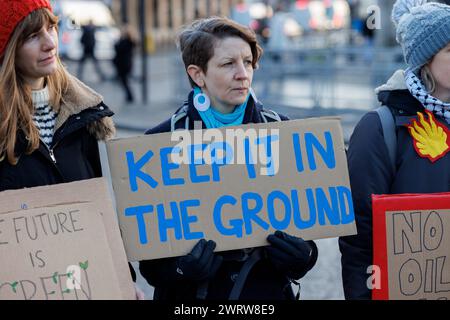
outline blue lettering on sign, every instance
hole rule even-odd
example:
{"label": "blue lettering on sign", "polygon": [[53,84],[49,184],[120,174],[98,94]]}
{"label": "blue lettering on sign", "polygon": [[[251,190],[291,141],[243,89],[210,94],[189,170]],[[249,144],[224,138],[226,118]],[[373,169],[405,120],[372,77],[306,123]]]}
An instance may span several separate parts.
{"label": "blue lettering on sign", "polygon": [[216,182],[220,182],[220,168],[226,165],[227,164],[220,164],[212,163],[211,166],[213,181]]}
{"label": "blue lettering on sign", "polygon": [[193,183],[198,183],[209,182],[211,178],[207,175],[198,175],[196,169],[197,165],[203,165],[205,164],[204,157],[198,158],[195,157],[196,153],[196,151],[203,151],[207,145],[208,144],[203,144],[201,145],[198,144],[194,145],[189,145],[189,171],[192,184]]}
{"label": "blue lettering on sign", "polygon": [[306,189],[306,196],[309,208],[309,219],[305,221],[302,218],[301,214],[299,198],[297,190],[291,190],[291,197],[293,205],[293,217],[294,223],[297,228],[301,230],[311,228],[316,222],[316,209],[315,205],[314,196],[312,189]]}
{"label": "blue lettering on sign", "polygon": [[184,238],[187,240],[200,239],[204,237],[204,236],[203,232],[191,232],[190,228],[190,224],[198,221],[198,217],[194,215],[189,215],[188,210],[188,208],[193,207],[199,207],[200,205],[200,200],[196,199],[192,199],[190,200],[186,200],[181,202],[180,205],[181,217],[183,224],[183,230]]}
{"label": "blue lettering on sign", "polygon": [[[220,182],[220,168],[226,165],[233,163],[233,159],[234,155],[232,146],[225,142],[216,142],[210,145],[211,151],[211,165],[213,180],[215,182]],[[218,158],[217,150],[223,150],[224,154],[225,154],[223,158]]]}
{"label": "blue lettering on sign", "polygon": [[[232,164],[234,156],[233,147],[226,142],[215,142],[210,144],[211,154],[211,163],[214,164],[223,165],[228,164]],[[221,149],[224,154],[223,158],[219,158],[218,153]]]}
{"label": "blue lettering on sign", "polygon": [[294,152],[296,164],[297,171],[300,173],[304,171],[303,159],[300,144],[300,138],[298,133],[296,133],[292,135],[293,141]]}
{"label": "blue lettering on sign", "polygon": [[174,229],[175,239],[179,240],[182,239],[182,235],[181,222],[179,211],[176,202],[170,202],[170,206],[172,215],[172,218],[166,218],[166,214],[165,209],[163,204],[157,204],[158,225],[159,235],[161,242],[167,242],[167,234],[169,229]]}
{"label": "blue lettering on sign", "polygon": [[256,177],[256,173],[254,163],[254,161],[252,157],[251,151],[249,138],[245,138],[244,142],[245,156],[245,162],[248,175],[249,179],[255,179]]}
{"label": "blue lettering on sign", "polygon": [[152,188],[156,188],[158,184],[150,175],[146,173],[141,171],[142,167],[148,163],[153,156],[153,152],[150,150],[144,155],[135,163],[134,154],[132,151],[127,151],[126,154],[128,171],[129,179],[129,184],[132,192],[137,192],[138,190],[137,179],[139,178],[148,184]]}
{"label": "blue lettering on sign", "polygon": [[[203,153],[204,149],[206,148],[207,144],[196,144],[192,145],[189,145],[188,148],[188,154],[190,162],[190,163],[199,164],[204,164]],[[200,152],[201,157],[200,158],[196,157],[196,155],[199,150]]]}
{"label": "blue lettering on sign", "polygon": [[144,215],[145,214],[153,212],[153,206],[151,205],[144,205],[146,206],[141,206],[126,208],[124,212],[125,216],[136,216],[138,228],[139,238],[140,244],[147,244],[148,242],[146,228],[145,224]]}
{"label": "blue lettering on sign", "polygon": [[170,171],[178,169],[180,165],[169,161],[169,155],[173,153],[179,153],[180,147],[166,147],[160,149],[160,155],[161,167],[162,179],[165,186],[184,185],[185,182],[183,178],[171,178]]}
{"label": "blue lettering on sign", "polygon": [[270,135],[260,138],[259,136],[256,141],[257,144],[262,144],[265,146],[267,163],[266,162],[267,174],[269,176],[274,176],[275,174],[275,166],[274,161],[272,157],[272,142],[275,142],[279,140],[279,136],[277,135]]}
{"label": "blue lettering on sign", "polygon": [[[270,228],[280,230],[288,229],[292,221],[297,229],[302,230],[314,227],[317,222],[320,226],[346,224],[354,222],[354,213],[350,189],[343,186],[324,188],[309,188],[305,190],[305,199],[309,210],[302,215],[299,190],[292,189],[288,195],[280,190],[274,190],[268,194],[266,198],[257,193],[251,192],[243,193],[240,198],[240,207],[237,199],[230,195],[220,196],[215,203],[213,209],[213,221],[217,230],[221,235],[241,238],[245,235],[251,235],[257,226],[266,231]],[[190,240],[204,238],[204,233],[200,231],[195,232],[191,230],[193,224],[199,221],[199,216],[189,213],[190,208],[199,208],[201,203],[199,199],[191,199],[178,202],[169,202],[171,216],[169,217],[169,209],[162,204],[156,205],[157,220],[160,242],[167,242],[169,230],[173,230],[175,240]],[[144,214],[154,212],[154,207],[150,205],[129,208],[125,209],[125,216],[136,216],[140,244],[148,243]],[[226,207],[233,209],[235,214],[240,212],[241,216],[237,218],[227,219]],[[267,215],[264,214],[264,203],[267,209]]]}
{"label": "blue lettering on sign", "polygon": [[[242,206],[242,211],[245,229],[247,235],[252,235],[252,221],[254,221],[257,225],[261,226],[265,230],[269,230],[269,224],[263,220],[258,216],[263,206],[263,199],[259,194],[251,192],[247,192],[241,196]],[[252,207],[254,208],[250,208],[249,202],[253,200],[256,204]]]}
{"label": "blue lettering on sign", "polygon": [[[351,192],[349,188],[341,186],[340,185],[337,189],[339,200],[341,216],[341,224],[347,224],[352,223],[355,219],[354,210]],[[347,209],[346,202],[348,205],[348,212]]]}
{"label": "blue lettering on sign", "polygon": [[222,195],[216,202],[213,211],[213,217],[216,228],[221,234],[227,236],[231,236],[235,235],[238,238],[242,238],[243,234],[243,226],[242,228],[243,223],[242,219],[231,219],[229,222],[230,228],[225,227],[222,221],[222,209],[224,205],[228,205],[235,206],[237,202],[235,198],[229,195]]}
{"label": "blue lettering on sign", "polygon": [[[285,230],[289,226],[291,219],[291,205],[290,200],[288,196],[282,192],[277,190],[273,190],[268,196],[268,201],[267,199],[268,206],[267,211],[268,209],[268,215],[271,225],[274,229],[281,230]],[[284,209],[284,218],[280,220],[277,219],[275,211],[275,200],[278,199],[283,203]]]}
{"label": "blue lettering on sign", "polygon": [[331,187],[328,190],[330,195],[331,203],[329,202],[324,190],[321,188],[316,188],[315,192],[316,194],[316,199],[318,216],[319,224],[322,225],[326,225],[327,223],[324,216],[326,216],[331,224],[332,225],[336,225],[340,224],[340,219],[338,199],[336,189],[337,188]]}
{"label": "blue lettering on sign", "polygon": [[324,132],[326,143],[326,150],[314,134],[310,133],[309,132],[305,133],[305,146],[308,160],[310,169],[314,172],[317,168],[316,159],[314,153],[315,149],[320,155],[322,159],[326,165],[329,169],[333,169],[336,167],[336,163],[334,151],[333,140],[330,132]]}

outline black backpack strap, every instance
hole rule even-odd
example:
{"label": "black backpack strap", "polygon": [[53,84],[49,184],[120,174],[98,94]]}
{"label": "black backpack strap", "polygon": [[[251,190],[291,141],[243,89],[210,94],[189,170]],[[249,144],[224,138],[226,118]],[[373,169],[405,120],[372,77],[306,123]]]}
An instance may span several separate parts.
{"label": "black backpack strap", "polygon": [[233,287],[229,296],[229,300],[238,300],[243,288],[248,275],[253,267],[258,261],[262,259],[263,254],[262,252],[262,248],[255,248],[248,259],[244,263],[236,279]]}
{"label": "black backpack strap", "polygon": [[183,127],[181,124],[181,126],[179,125],[180,121],[184,119],[184,125],[184,129],[188,130],[189,128],[189,118],[187,115],[188,104],[185,102],[182,108],[179,109],[171,118],[171,132],[172,132]]}
{"label": "black backpack strap", "polygon": [[382,106],[378,108],[377,107],[376,111],[380,119],[382,127],[385,144],[387,148],[389,155],[391,166],[394,173],[396,170],[396,158],[397,142],[397,138],[396,127],[394,117],[389,107],[385,106]]}
{"label": "black backpack strap", "polygon": [[262,118],[264,123],[273,122],[281,122],[282,120],[278,113],[272,110],[268,110],[262,109],[260,112],[260,114]]}

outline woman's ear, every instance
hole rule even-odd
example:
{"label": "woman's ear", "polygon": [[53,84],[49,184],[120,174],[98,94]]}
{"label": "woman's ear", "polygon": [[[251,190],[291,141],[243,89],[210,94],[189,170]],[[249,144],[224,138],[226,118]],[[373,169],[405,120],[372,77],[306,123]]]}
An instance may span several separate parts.
{"label": "woman's ear", "polygon": [[187,68],[187,73],[196,84],[198,87],[203,88],[204,86],[204,78],[203,80],[204,74],[200,67],[199,67],[195,65],[189,65]]}

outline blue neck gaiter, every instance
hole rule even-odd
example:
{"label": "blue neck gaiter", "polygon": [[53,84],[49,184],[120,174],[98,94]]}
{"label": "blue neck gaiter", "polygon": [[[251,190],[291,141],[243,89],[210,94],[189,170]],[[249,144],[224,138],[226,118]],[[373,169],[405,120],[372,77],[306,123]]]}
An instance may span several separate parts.
{"label": "blue neck gaiter", "polygon": [[[233,112],[229,114],[223,114],[215,110],[212,105],[205,111],[198,111],[203,121],[208,129],[214,128],[218,128],[226,126],[233,126],[242,124],[245,113],[246,108],[250,95],[250,93],[245,101],[242,105],[237,106]],[[198,94],[202,93],[201,89],[195,86],[194,91],[194,98]]]}

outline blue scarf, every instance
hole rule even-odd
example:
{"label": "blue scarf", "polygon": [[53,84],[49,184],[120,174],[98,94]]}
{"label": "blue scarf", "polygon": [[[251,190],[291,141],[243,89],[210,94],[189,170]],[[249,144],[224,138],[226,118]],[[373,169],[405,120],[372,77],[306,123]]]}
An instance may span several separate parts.
{"label": "blue scarf", "polygon": [[[250,95],[250,93],[245,101],[242,105],[237,106],[233,112],[229,114],[223,114],[215,110],[212,105],[205,111],[198,111],[202,120],[205,124],[208,129],[214,128],[218,128],[226,126],[233,126],[242,124],[245,113],[246,108]],[[194,98],[198,94],[203,92],[197,86],[194,90]]]}

